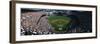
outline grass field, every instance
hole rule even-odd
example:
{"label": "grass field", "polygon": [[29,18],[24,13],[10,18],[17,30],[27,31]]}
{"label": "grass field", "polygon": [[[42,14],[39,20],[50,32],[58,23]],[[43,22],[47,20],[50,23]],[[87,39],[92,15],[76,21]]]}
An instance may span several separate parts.
{"label": "grass field", "polygon": [[68,27],[71,20],[69,17],[61,16],[49,16],[48,18],[49,22],[54,28],[55,31],[65,31]]}

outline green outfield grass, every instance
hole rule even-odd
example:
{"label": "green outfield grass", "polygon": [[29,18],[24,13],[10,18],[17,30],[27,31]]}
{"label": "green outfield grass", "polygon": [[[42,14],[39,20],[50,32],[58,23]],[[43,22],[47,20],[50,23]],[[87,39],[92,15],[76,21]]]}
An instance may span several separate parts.
{"label": "green outfield grass", "polygon": [[61,16],[49,16],[48,19],[50,24],[54,27],[55,31],[65,31],[66,29],[66,27],[67,29],[71,20],[69,17]]}

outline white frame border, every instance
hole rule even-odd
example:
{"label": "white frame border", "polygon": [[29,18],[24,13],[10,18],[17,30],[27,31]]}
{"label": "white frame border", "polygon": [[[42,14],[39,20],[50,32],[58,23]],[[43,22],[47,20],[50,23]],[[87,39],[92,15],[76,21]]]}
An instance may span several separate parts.
{"label": "white frame border", "polygon": [[[96,15],[96,10],[95,12],[96,9],[95,8],[85,7],[81,7],[67,6],[58,6],[50,5],[36,4],[28,4],[20,3],[16,3],[16,28],[15,28],[16,30],[15,34],[16,32],[16,41],[21,41],[34,40],[38,40],[49,39],[53,39],[66,38],[74,38],[83,37],[87,37],[96,36],[96,25],[95,27],[96,23],[95,20],[96,22],[96,17],[95,19]],[[38,8],[51,9],[59,9],[66,10],[64,9],[69,10],[81,10],[88,11],[92,11],[92,28],[93,32],[91,33],[84,33],[70,34],[60,34],[54,35],[56,34],[52,35],[39,35],[25,36],[20,36],[20,8]]]}

